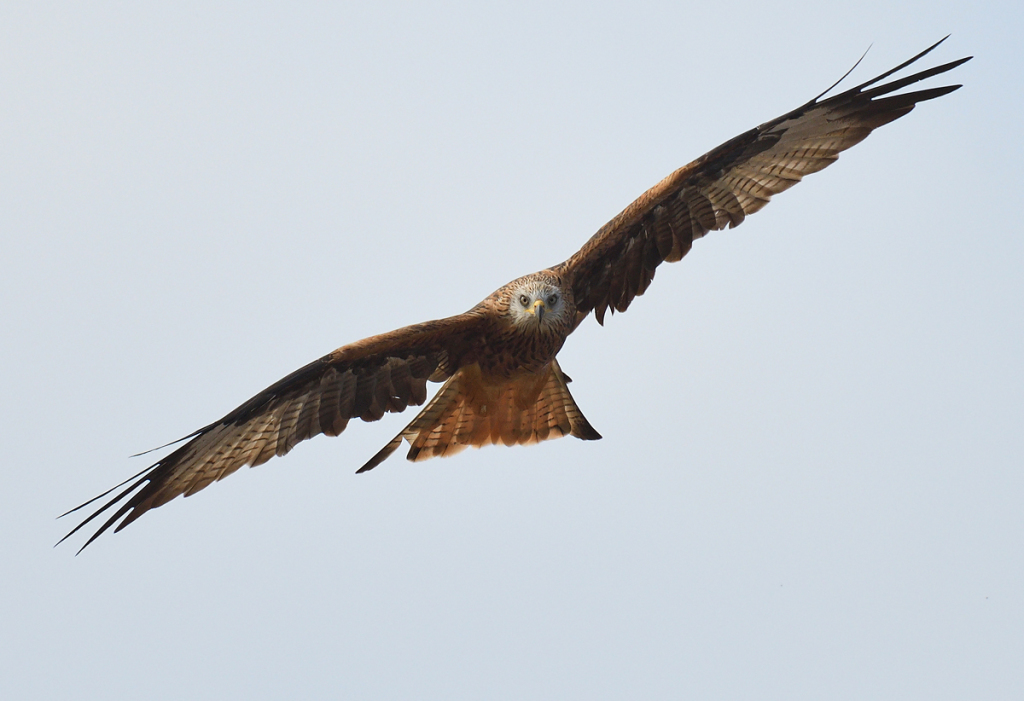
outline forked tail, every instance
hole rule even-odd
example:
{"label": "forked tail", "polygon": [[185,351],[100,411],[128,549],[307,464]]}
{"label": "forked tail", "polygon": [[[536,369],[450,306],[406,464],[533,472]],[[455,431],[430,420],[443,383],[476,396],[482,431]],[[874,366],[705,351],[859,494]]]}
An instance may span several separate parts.
{"label": "forked tail", "polygon": [[410,443],[409,460],[419,461],[434,457],[454,455],[468,446],[480,447],[491,444],[524,445],[569,435],[585,440],[594,440],[602,438],[579,410],[567,387],[567,378],[553,360],[546,374],[525,374],[509,379],[489,382],[482,377],[478,366],[463,367],[447,381],[428,404],[403,430],[356,472],[371,470],[389,457],[401,445],[403,438]]}

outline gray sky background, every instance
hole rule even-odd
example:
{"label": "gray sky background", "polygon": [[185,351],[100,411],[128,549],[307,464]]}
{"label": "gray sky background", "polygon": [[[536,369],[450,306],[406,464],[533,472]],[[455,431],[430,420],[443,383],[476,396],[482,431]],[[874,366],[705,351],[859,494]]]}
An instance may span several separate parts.
{"label": "gray sky background", "polygon": [[[1024,697],[1024,294],[1020,199],[1024,89],[1021,10],[1013,3],[587,3],[441,4],[67,3],[0,4],[0,414],[5,450],[0,510],[0,697],[12,699],[436,698],[1017,699]],[[944,80],[966,86],[881,130],[736,229],[704,238],[681,263],[660,268],[654,286],[624,315],[580,328],[559,356],[581,408],[605,439],[591,444],[568,438],[525,449],[490,448],[413,466],[397,456],[367,475],[352,473],[412,416],[356,425],[158,510],[74,556],[83,538],[50,548],[77,521],[53,517],[144,468],[152,457],[128,458],[214,420],[275,380],[337,346],[411,323],[461,312],[510,279],[566,259],[602,224],[670,171],[738,133],[801,104],[840,77],[872,42],[855,82],[885,71],[951,31],[928,64],[977,56]]]}

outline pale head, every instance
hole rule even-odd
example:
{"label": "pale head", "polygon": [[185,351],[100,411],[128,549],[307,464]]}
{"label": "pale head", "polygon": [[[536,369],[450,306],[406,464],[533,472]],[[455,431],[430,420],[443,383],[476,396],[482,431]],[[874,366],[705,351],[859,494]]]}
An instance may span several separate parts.
{"label": "pale head", "polygon": [[522,278],[507,286],[508,314],[515,326],[523,330],[548,331],[564,327],[569,314],[568,310],[569,302],[555,280],[546,276],[533,275]]}

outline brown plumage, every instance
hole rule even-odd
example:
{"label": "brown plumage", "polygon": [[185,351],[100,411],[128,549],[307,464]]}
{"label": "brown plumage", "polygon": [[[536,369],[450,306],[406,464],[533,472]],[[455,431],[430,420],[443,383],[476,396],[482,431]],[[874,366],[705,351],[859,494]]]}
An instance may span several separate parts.
{"label": "brown plumage", "polygon": [[147,469],[71,511],[76,511],[128,484],[67,535],[65,539],[111,507],[119,505],[82,549],[115,523],[118,531],[148,511],[180,495],[189,496],[245,465],[256,466],[321,433],[336,437],[354,417],[369,422],[427,401],[427,382],[445,382],[430,402],[401,432],[360,468],[359,473],[379,465],[405,441],[410,444],[409,460],[451,455],[468,446],[529,444],[570,434],[587,441],[600,438],[576,406],[555,358],[569,334],[592,312],[602,325],[607,311],[622,312],[648,288],[660,263],[678,261],[706,232],[736,226],[779,193],[835,161],[839,153],[864,139],[871,131],[908,113],[916,104],[959,89],[955,84],[892,96],[894,91],[957,67],[968,57],[877,86],[881,81],[929,53],[942,41],[875,79],[827,99],[821,95],[800,107],[730,140],[663,179],[603,227],[572,257],[554,267],[511,281],[464,314],[410,326],[341,347],[275,383],[217,421],[182,439],[189,441]]}

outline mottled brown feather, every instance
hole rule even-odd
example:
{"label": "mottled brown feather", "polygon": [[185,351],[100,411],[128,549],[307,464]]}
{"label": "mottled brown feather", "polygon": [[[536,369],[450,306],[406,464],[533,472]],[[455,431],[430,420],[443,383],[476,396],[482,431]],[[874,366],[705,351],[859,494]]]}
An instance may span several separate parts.
{"label": "mottled brown feather", "polygon": [[114,530],[119,531],[146,512],[182,495],[188,496],[248,465],[260,465],[274,456],[284,455],[300,442],[321,434],[338,435],[352,418],[375,422],[387,412],[397,412],[426,401],[428,377],[449,374],[450,363],[458,363],[461,356],[473,353],[473,345],[480,329],[490,323],[482,309],[476,308],[466,314],[407,327],[347,345],[307,365],[264,390],[226,416],[186,437],[188,442],[136,476],[69,512],[76,511],[130,482],[128,486],[78,525],[65,539],[117,503],[126,499],[82,548],[123,518]]}
{"label": "mottled brown feather", "polygon": [[455,454],[468,447],[482,447],[486,445],[526,445],[570,434],[587,441],[601,438],[579,410],[567,387],[566,378],[556,362],[552,362],[542,373],[524,372],[509,378],[486,376],[477,364],[465,366],[449,379],[425,408],[391,441],[357,471],[364,472],[373,469],[393,453],[405,439],[410,445],[408,459],[414,461]]}
{"label": "mottled brown feather", "polygon": [[[606,311],[624,312],[635,297],[645,292],[659,263],[681,260],[695,241],[709,231],[738,226],[746,216],[760,210],[775,195],[836,161],[838,154],[863,140],[872,130],[908,113],[918,103],[944,95],[961,87],[954,85],[885,97],[896,90],[957,67],[970,58],[959,59],[876,87],[870,87],[929,53],[939,42],[900,66],[858,86],[827,99],[817,99],[726,142],[660,181],[599,230],[575,255],[552,269],[565,277],[573,288],[578,314],[593,313],[603,325]],[[641,250],[645,266],[638,265]]]}
{"label": "mottled brown feather", "polygon": [[[707,231],[737,226],[777,194],[834,162],[840,152],[863,140],[874,129],[907,114],[916,104],[957,90],[959,84],[891,96],[897,90],[960,65],[967,57],[877,86],[884,79],[929,53],[938,43],[893,70],[829,99],[815,98],[799,108],[736,137],[664,178],[598,231],[574,256],[556,267],[510,282],[465,314],[411,326],[344,346],[287,376],[215,422],[182,439],[187,442],[145,470],[69,513],[123,489],[70,532],[65,539],[109,509],[115,510],[83,547],[114,525],[120,530],[147,512],[181,495],[191,495],[247,465],[256,466],[319,434],[338,436],[354,417],[368,422],[427,402],[427,381],[446,383],[407,426],[358,471],[369,471],[393,453],[404,440],[410,443],[409,460],[451,455],[469,446],[527,444],[568,435],[591,441],[600,437],[579,410],[567,387],[568,380],[554,359],[567,337],[591,311],[602,324],[607,310],[622,312],[648,288],[660,263],[680,260]],[[562,293],[566,312],[525,333],[508,320],[510,292],[525,282],[548,285]]]}

